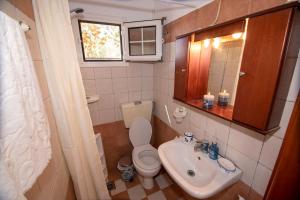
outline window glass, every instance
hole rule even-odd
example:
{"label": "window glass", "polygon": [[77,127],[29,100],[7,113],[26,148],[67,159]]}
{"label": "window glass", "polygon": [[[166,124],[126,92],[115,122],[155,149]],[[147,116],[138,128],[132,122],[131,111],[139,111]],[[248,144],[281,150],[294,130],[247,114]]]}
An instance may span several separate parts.
{"label": "window glass", "polygon": [[111,24],[98,22],[84,21],[79,20],[79,25],[81,38],[81,42],[83,54],[84,61],[122,61],[122,49],[121,38],[120,25],[116,24]]}

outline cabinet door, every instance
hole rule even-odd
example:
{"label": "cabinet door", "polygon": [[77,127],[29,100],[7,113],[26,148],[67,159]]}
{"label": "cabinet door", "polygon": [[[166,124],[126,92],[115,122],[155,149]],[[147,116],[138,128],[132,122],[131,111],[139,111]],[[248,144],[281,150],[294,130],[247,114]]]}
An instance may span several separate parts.
{"label": "cabinet door", "polygon": [[234,120],[261,130],[266,130],[268,126],[268,122],[270,115],[278,81],[284,55],[287,37],[289,30],[290,19],[292,14],[292,9],[288,9],[279,11],[252,18],[249,18],[246,41],[241,66],[241,71],[244,75],[240,74],[233,114],[233,120]]}
{"label": "cabinet door", "polygon": [[185,101],[186,97],[187,86],[188,66],[189,60],[189,56],[190,36],[185,36],[187,37],[183,37],[176,40],[176,54],[175,67],[174,94],[174,98],[180,100]]}

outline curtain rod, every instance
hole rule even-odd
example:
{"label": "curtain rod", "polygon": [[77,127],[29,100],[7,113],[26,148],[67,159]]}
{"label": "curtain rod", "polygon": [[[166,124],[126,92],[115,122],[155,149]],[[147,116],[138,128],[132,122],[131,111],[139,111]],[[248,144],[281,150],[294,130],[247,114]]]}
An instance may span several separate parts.
{"label": "curtain rod", "polygon": [[166,19],[166,17],[161,17],[163,18],[154,19],[144,20],[132,21],[122,22],[125,23],[129,23],[142,22],[148,21],[161,20],[162,24],[163,24],[163,23]]}

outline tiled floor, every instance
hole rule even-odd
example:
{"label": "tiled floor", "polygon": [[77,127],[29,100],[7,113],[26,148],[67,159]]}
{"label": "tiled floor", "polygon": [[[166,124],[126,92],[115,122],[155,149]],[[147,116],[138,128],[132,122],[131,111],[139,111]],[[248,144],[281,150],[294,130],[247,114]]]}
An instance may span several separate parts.
{"label": "tiled floor", "polygon": [[155,177],[154,186],[151,190],[148,190],[144,189],[138,177],[137,176],[135,177],[133,182],[128,183],[124,182],[120,179],[119,179],[115,181],[116,189],[112,190],[111,189],[110,195],[111,194],[113,200],[149,200],[182,200],[182,193],[181,191],[176,184],[173,183],[173,182],[166,173],[162,173]]}

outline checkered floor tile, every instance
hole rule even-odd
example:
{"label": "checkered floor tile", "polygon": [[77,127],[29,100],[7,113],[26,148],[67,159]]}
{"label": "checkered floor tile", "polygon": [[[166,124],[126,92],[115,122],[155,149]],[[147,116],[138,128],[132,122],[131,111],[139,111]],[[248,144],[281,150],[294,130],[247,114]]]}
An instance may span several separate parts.
{"label": "checkered floor tile", "polygon": [[178,199],[183,200],[180,190],[176,186],[172,181],[167,174],[161,174],[154,178],[154,187],[150,190],[144,189],[138,177],[136,176],[132,182],[124,182],[120,179],[116,180],[115,183],[116,189],[111,190],[110,193],[113,200],[180,200]]}

